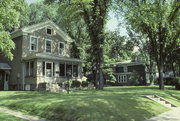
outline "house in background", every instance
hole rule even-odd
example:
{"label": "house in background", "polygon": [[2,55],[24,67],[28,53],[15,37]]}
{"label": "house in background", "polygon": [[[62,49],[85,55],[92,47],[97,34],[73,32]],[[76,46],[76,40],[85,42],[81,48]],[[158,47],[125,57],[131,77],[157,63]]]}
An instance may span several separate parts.
{"label": "house in background", "polygon": [[80,59],[70,57],[70,51],[72,40],[69,36],[62,31],[58,26],[51,21],[48,21],[22,28],[11,33],[12,40],[13,40],[16,46],[16,49],[12,51],[14,57],[13,61],[9,61],[1,55],[0,60],[0,90],[36,90],[41,88],[47,90],[48,86],[47,85],[55,84],[55,87],[67,80],[68,78],[75,79],[80,79],[82,76],[82,64],[84,61]]}
{"label": "house in background", "polygon": [[129,60],[131,61],[118,62],[114,65],[113,70],[113,71],[118,83],[121,85],[131,85],[132,81],[136,81],[131,79],[134,74],[132,73],[135,73],[139,75],[135,75],[139,77],[140,85],[145,85],[150,83],[149,80],[149,73],[147,72],[147,68],[145,64],[145,62],[137,60],[132,60],[134,61]]}

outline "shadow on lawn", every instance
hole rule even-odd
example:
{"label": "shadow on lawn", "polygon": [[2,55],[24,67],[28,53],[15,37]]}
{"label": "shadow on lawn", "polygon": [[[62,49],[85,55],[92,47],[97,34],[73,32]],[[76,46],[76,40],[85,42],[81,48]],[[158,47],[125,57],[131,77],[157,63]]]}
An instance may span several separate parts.
{"label": "shadow on lawn", "polygon": [[[60,121],[58,120],[65,121],[77,121],[75,120],[82,121],[117,121],[126,121],[133,120],[138,121],[146,119],[156,114],[152,111],[153,102],[140,97],[134,96],[114,96],[113,94],[109,95],[103,95],[103,96],[96,94],[95,96],[93,95],[86,95],[78,94],[76,95],[72,94],[68,95],[64,94],[49,93],[27,92],[17,92],[16,95],[7,96],[0,100],[0,102],[0,104],[18,110],[25,111],[31,114],[40,116],[48,119],[54,121]],[[7,103],[3,104],[1,102],[5,102]]]}
{"label": "shadow on lawn", "polygon": [[157,113],[153,113],[151,107],[153,102],[149,101],[145,102],[142,103],[141,97],[138,101],[137,97],[126,98],[122,98],[121,97],[114,99],[102,98],[98,98],[84,99],[86,100],[79,99],[69,100],[52,106],[47,109],[55,113],[49,113],[48,117],[45,118],[47,118],[54,121],[60,121],[58,120],[67,121],[76,120],[81,121],[85,121],[83,120],[89,121],[93,120],[94,121],[128,121],[133,120],[138,121],[143,120],[155,115]]}
{"label": "shadow on lawn", "polygon": [[158,87],[152,87],[142,86],[136,87],[130,86],[128,87],[108,87],[101,91],[91,90],[86,90],[76,91],[69,94],[61,93],[36,92],[26,92],[20,91],[16,92],[12,92],[12,95],[6,95],[0,96],[0,104],[13,109],[27,112],[27,113],[40,116],[48,119],[54,121],[77,121],[75,120],[82,121],[131,121],[129,120],[139,121],[144,120],[161,112],[167,110],[167,109],[156,103],[147,99],[134,95],[143,93],[146,91],[148,92],[146,93],[159,91]]}

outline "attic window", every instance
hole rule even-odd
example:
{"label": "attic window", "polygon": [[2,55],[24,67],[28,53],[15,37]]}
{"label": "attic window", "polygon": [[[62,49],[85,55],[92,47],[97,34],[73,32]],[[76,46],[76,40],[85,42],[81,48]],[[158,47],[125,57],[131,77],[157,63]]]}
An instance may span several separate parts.
{"label": "attic window", "polygon": [[51,28],[47,28],[47,34],[52,35],[52,29]]}

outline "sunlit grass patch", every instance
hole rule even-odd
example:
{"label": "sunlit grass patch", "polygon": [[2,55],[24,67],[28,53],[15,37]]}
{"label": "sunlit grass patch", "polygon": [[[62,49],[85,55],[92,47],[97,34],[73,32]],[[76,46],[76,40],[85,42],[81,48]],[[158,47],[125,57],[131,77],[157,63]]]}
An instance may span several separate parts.
{"label": "sunlit grass patch", "polygon": [[37,115],[50,120],[55,121],[67,121],[71,120],[76,121],[118,121],[139,121],[144,120],[169,110],[170,109],[148,99],[144,98],[138,95],[145,94],[156,94],[163,97],[168,100],[180,106],[180,91],[173,90],[170,86],[164,91],[159,90],[157,86],[125,86],[123,87],[105,87],[104,90],[96,91],[98,90],[76,90],[69,93],[71,94],[61,93],[35,92],[32,91],[28,92],[24,91],[16,92],[0,92],[0,105],[8,107],[12,109],[21,111],[30,114]]}

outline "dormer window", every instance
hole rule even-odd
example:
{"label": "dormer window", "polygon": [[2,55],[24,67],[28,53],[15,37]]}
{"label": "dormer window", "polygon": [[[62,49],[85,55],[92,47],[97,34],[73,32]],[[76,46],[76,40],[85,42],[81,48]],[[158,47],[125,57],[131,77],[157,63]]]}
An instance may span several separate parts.
{"label": "dormer window", "polygon": [[59,54],[63,55],[65,50],[65,43],[61,42],[59,44]]}
{"label": "dormer window", "polygon": [[46,52],[51,53],[52,47],[52,41],[50,40],[46,40]]}
{"label": "dormer window", "polygon": [[30,39],[30,51],[37,51],[38,47],[38,38],[37,37],[31,36]]}
{"label": "dormer window", "polygon": [[49,28],[47,28],[47,34],[52,35],[53,31],[53,29]]}

